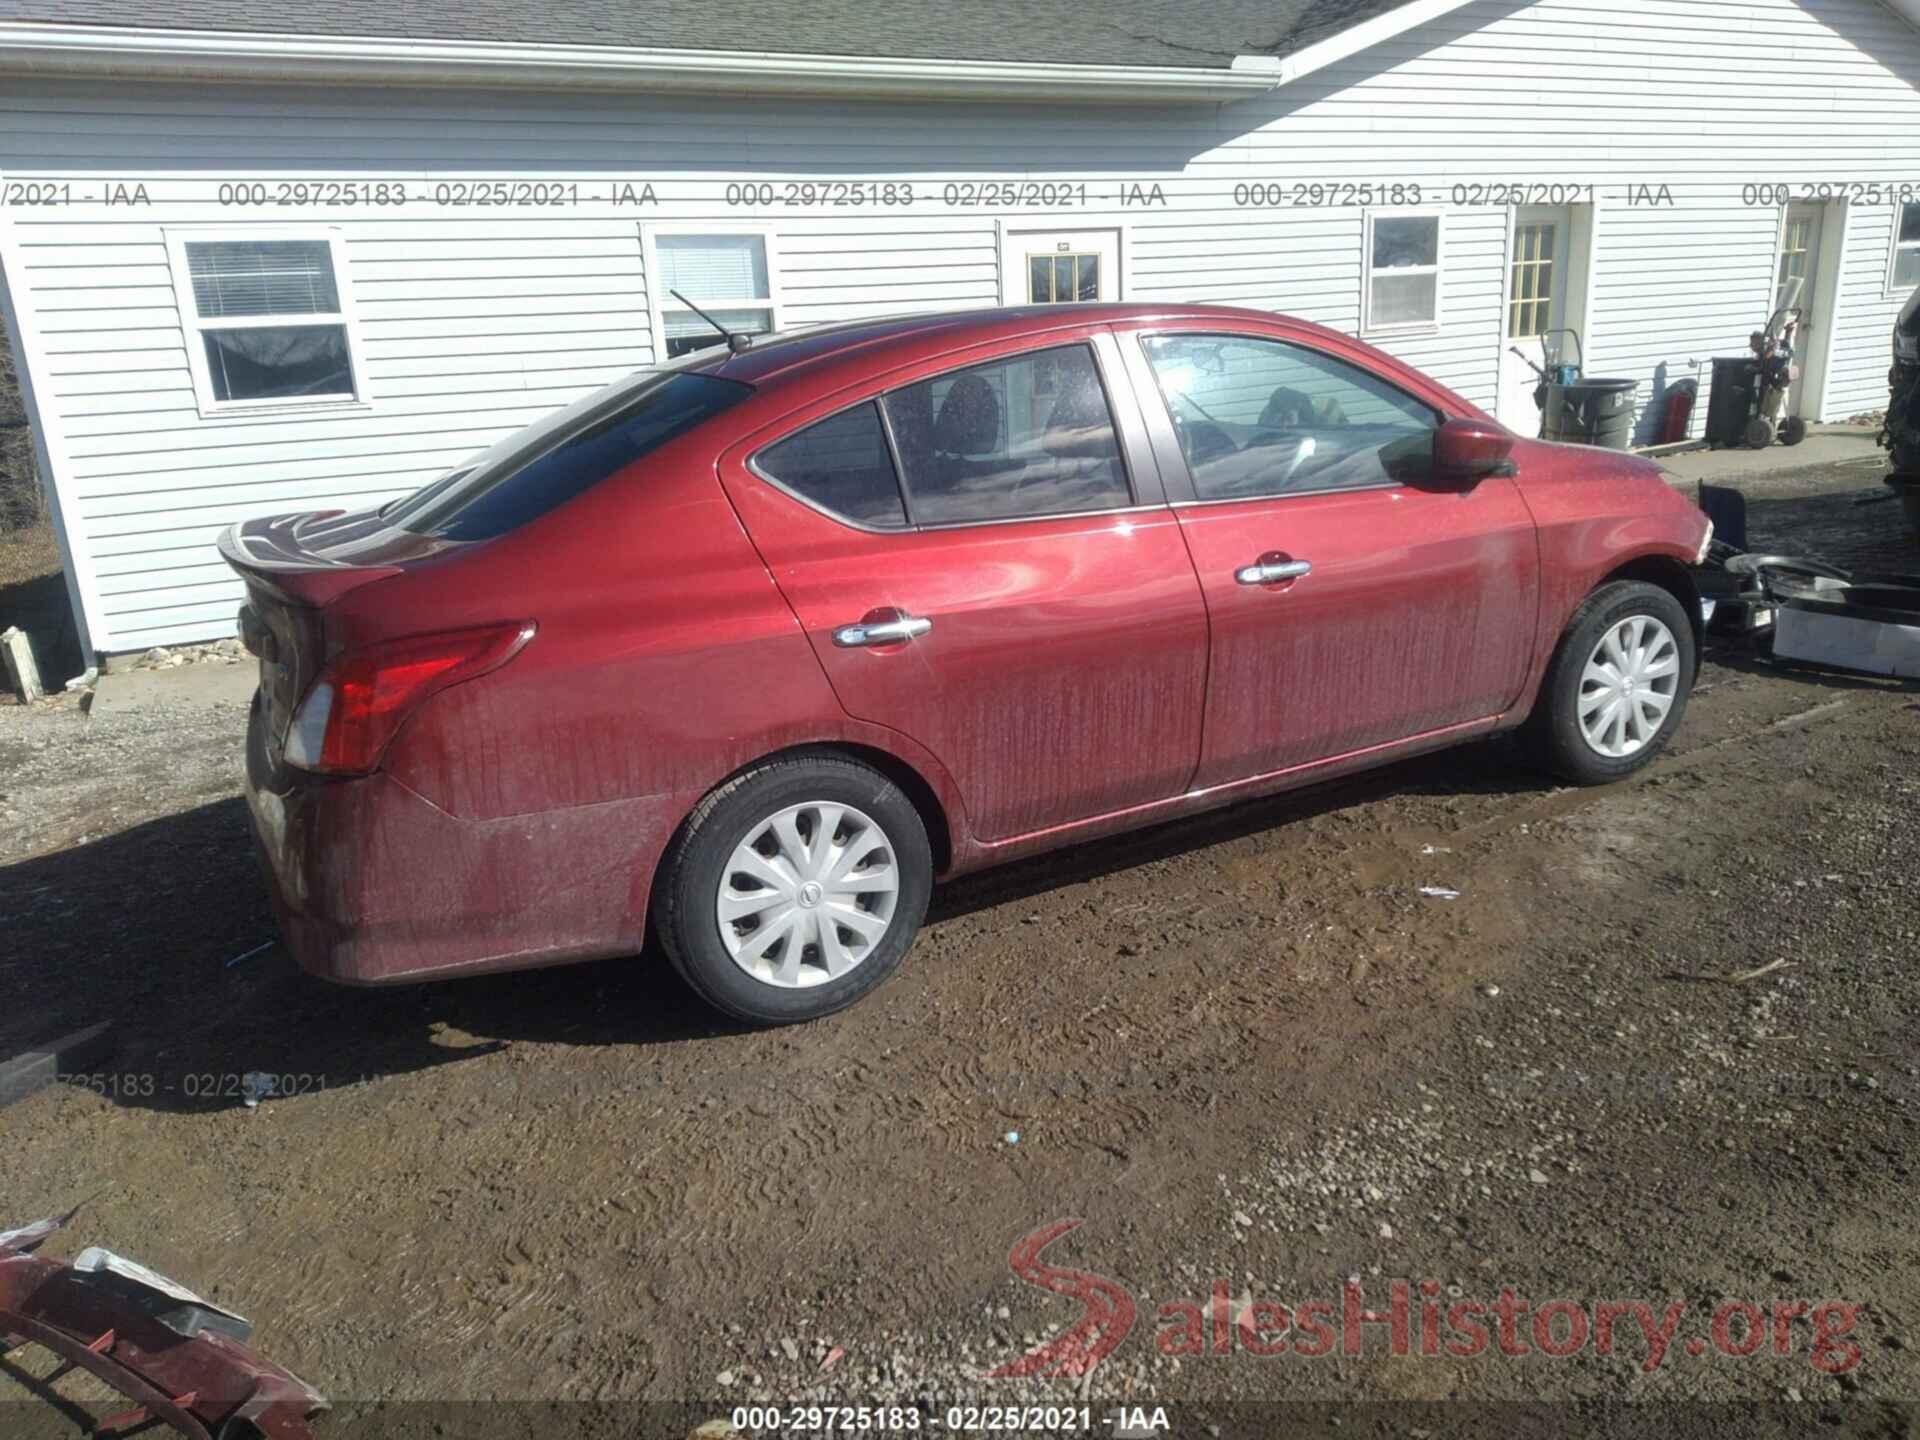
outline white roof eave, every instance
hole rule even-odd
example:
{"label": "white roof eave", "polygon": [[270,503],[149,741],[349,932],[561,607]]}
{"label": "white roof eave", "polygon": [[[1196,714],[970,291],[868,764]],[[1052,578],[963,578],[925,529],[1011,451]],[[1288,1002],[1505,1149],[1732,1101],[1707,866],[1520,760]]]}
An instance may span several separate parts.
{"label": "white roof eave", "polygon": [[1055,64],[728,51],[658,50],[607,46],[291,35],[0,22],[0,73],[131,78],[615,90],[718,91],[881,97],[1002,98],[1148,102],[1225,101],[1270,91],[1279,81],[1260,69]]}

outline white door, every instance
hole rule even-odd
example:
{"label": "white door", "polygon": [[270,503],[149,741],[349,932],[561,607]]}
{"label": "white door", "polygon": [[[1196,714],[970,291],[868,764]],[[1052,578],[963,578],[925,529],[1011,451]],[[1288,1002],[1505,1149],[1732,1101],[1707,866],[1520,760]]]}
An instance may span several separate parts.
{"label": "white door", "polygon": [[1573,363],[1577,357],[1570,336],[1549,333],[1567,324],[1566,305],[1570,249],[1573,227],[1570,207],[1521,207],[1516,213],[1509,259],[1496,416],[1501,423],[1523,435],[1538,434],[1541,414],[1532,397],[1540,376],[1534,367],[1562,361]]}
{"label": "white door", "polygon": [[1790,388],[1784,416],[1802,415],[1802,402],[1810,398],[1807,392],[1811,358],[1815,353],[1815,342],[1823,318],[1817,313],[1820,242],[1824,210],[1819,204],[1789,206],[1783,220],[1772,310],[1797,304],[1803,313],[1793,338],[1794,362],[1801,375]]}
{"label": "white door", "polygon": [[1003,243],[1003,303],[1011,305],[1084,303],[1119,299],[1120,232],[1113,230],[1077,231],[1007,231]]}

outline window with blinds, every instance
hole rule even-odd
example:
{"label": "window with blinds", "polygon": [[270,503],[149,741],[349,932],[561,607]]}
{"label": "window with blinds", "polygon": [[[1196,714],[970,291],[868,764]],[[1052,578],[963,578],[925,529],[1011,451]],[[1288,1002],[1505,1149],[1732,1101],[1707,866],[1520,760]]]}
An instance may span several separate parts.
{"label": "window with blinds", "polygon": [[253,406],[351,402],[362,398],[353,363],[349,313],[343,303],[335,239],[330,236],[257,238],[230,236],[177,235],[169,238],[192,367],[203,413]]}
{"label": "window with blinds", "polygon": [[655,271],[665,357],[671,358],[724,342],[712,324],[693,308],[703,311],[731,334],[766,334],[777,328],[777,315],[766,236],[746,233],[716,234],[664,233],[654,236]]}
{"label": "window with blinds", "polygon": [[1365,226],[1365,268],[1363,334],[1438,327],[1440,311],[1441,221],[1439,215],[1367,214]]}
{"label": "window with blinds", "polygon": [[1893,256],[1891,261],[1888,289],[1903,292],[1920,283],[1920,202],[1907,202],[1902,205],[1896,218]]}

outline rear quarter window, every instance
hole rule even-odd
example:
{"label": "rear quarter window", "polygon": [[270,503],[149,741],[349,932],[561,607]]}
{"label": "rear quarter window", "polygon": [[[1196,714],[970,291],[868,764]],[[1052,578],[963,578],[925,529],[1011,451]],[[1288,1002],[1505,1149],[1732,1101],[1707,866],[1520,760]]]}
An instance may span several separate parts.
{"label": "rear quarter window", "polygon": [[763,449],[752,460],[761,473],[819,509],[864,526],[898,529],[908,524],[899,484],[876,404],[870,400],[815,423]]}
{"label": "rear quarter window", "polygon": [[751,386],[696,372],[653,372],[597,393],[498,443],[470,465],[450,473],[394,507],[387,518],[402,529],[464,541],[491,539],[524,525],[752,395]]}

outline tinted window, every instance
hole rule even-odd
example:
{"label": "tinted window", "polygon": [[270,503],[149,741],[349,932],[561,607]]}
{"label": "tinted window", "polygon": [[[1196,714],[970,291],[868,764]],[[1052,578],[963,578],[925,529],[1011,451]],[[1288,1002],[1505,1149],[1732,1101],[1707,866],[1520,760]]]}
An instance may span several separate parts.
{"label": "tinted window", "polygon": [[689,371],[647,371],[597,392],[503,440],[474,460],[392,507],[388,518],[401,528],[463,541],[492,538],[536,518],[753,393],[750,386]]}
{"label": "tinted window", "polygon": [[1251,337],[1178,335],[1146,337],[1143,343],[1167,403],[1200,499],[1222,499],[1360,487],[1413,480],[1428,474],[1438,417],[1433,410],[1359,367],[1302,346]]}
{"label": "tinted window", "polygon": [[768,476],[824,510],[865,525],[903,528],[907,519],[876,403],[867,402],[818,422],[770,446],[755,457],[754,464]]}
{"label": "tinted window", "polygon": [[915,524],[940,524],[1109,509],[1131,504],[1130,492],[1104,391],[1090,350],[1082,345],[1026,354],[942,376],[892,392],[886,397]]}

